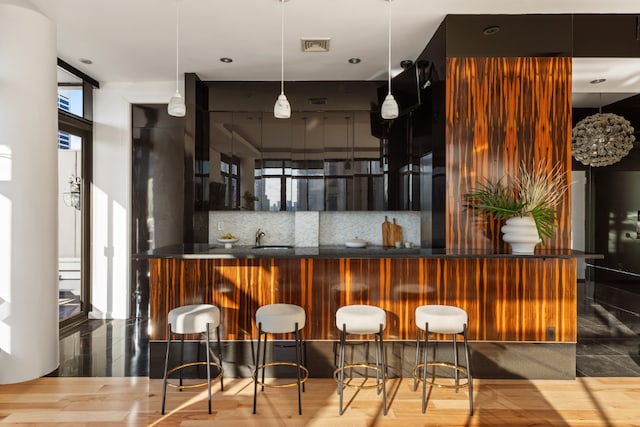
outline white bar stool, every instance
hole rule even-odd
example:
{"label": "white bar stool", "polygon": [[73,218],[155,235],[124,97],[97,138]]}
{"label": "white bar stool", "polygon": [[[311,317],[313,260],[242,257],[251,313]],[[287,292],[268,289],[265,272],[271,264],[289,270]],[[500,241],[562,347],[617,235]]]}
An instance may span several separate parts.
{"label": "white bar stool", "polygon": [[[304,364],[302,349],[301,329],[305,326],[306,316],[304,309],[298,305],[288,304],[270,304],[260,307],[256,312],[256,321],[258,328],[258,340],[256,354],[256,367],[253,374],[254,386],[253,413],[256,415],[257,387],[260,383],[263,392],[265,387],[290,387],[297,386],[298,394],[298,413],[302,415],[301,398],[301,388],[304,392],[304,384],[310,375]],[[267,333],[276,334],[283,334],[294,333],[296,356],[296,362],[272,361],[266,363]],[[265,383],[265,369],[271,366],[294,366],[296,370],[296,382],[274,385]],[[261,339],[264,334],[264,345],[261,364],[260,357]],[[262,372],[262,380],[258,379],[260,369]]]}
{"label": "white bar stool", "polygon": [[[415,319],[418,330],[416,342],[416,351],[415,366],[413,374],[414,378],[414,391],[417,387],[417,382],[422,380],[422,413],[426,412],[426,385],[441,387],[453,387],[457,393],[460,387],[468,386],[469,395],[470,415],[473,416],[473,385],[471,371],[469,363],[469,352],[467,342],[467,331],[468,317],[467,312],[457,307],[444,305],[424,305],[416,308]],[[452,334],[454,360],[453,364],[436,360],[428,362],[427,357],[428,338],[430,333],[445,334]],[[427,366],[438,366],[453,369],[455,381],[453,386],[436,382],[435,371],[431,380],[427,380]],[[458,334],[463,335],[466,366],[462,367],[458,363],[458,351],[456,338]],[[421,331],[425,331],[423,360],[420,364],[420,341]],[[464,373],[467,383],[460,384],[459,373]],[[434,360],[435,358],[435,346],[434,348]],[[421,370],[421,375],[417,372]]]}
{"label": "white bar stool", "polygon": [[[340,346],[339,367],[333,372],[338,382],[338,393],[340,397],[340,415],[343,415],[343,397],[345,385],[344,378],[344,370],[356,368],[374,369],[376,373],[376,384],[371,386],[357,385],[348,385],[359,389],[376,387],[379,395],[381,387],[383,396],[383,413],[387,416],[386,384],[385,386],[386,364],[382,333],[386,327],[386,312],[378,307],[367,305],[347,305],[339,308],[336,313],[336,325],[340,332]],[[347,335],[374,335],[375,345],[375,366],[367,363],[345,365],[345,347]]]}
{"label": "white bar stool", "polygon": [[[223,378],[222,357],[219,326],[220,322],[220,310],[216,306],[208,304],[197,304],[177,307],[168,312],[168,338],[166,351],[164,375],[163,380],[162,415],[165,411],[166,389],[168,385],[180,390],[208,385],[208,413],[211,414],[211,381],[220,378],[221,390],[223,390]],[[184,334],[206,334],[206,362],[202,361],[183,363],[184,339]],[[183,385],[182,373],[184,368],[199,365],[206,365],[207,381],[191,385]],[[181,335],[181,348],[179,365],[169,370],[169,357],[172,337],[173,333]],[[212,352],[211,348],[210,331],[215,328],[218,346],[218,362],[212,361],[210,356]],[[177,371],[180,373],[179,385],[169,383],[168,379],[169,375]],[[216,367],[219,371],[216,377],[211,378],[211,366]]]}

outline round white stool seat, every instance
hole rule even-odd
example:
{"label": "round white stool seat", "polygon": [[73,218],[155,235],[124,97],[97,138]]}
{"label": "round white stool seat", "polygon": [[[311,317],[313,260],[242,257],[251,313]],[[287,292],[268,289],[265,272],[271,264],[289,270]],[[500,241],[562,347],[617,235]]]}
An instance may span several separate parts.
{"label": "round white stool seat", "polygon": [[210,331],[219,326],[220,322],[220,311],[218,307],[208,304],[195,304],[182,306],[172,309],[168,314],[168,322],[173,333],[182,334],[206,333],[206,324],[210,323]]}
{"label": "round white stool seat", "polygon": [[261,324],[261,328],[262,332],[271,333],[287,333],[294,332],[296,328],[296,322],[298,330],[301,330],[305,325],[306,318],[304,309],[298,305],[290,304],[279,304],[271,304],[260,307],[256,312],[256,323]]}
{"label": "round white stool seat", "polygon": [[468,316],[466,311],[457,307],[444,305],[424,305],[416,308],[415,315],[416,326],[422,330],[425,330],[425,326],[428,322],[428,328],[430,333],[454,334],[462,333],[464,329],[464,325],[468,323]]}
{"label": "round white stool seat", "polygon": [[336,313],[336,325],[338,329],[342,330],[344,325],[348,334],[374,334],[380,332],[380,324],[384,330],[386,327],[386,312],[379,307],[367,305],[347,305],[339,308]]}

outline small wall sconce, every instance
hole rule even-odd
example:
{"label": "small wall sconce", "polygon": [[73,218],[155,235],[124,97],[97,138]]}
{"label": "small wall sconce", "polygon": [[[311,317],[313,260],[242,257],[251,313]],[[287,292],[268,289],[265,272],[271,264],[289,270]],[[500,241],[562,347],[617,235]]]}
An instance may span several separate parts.
{"label": "small wall sconce", "polygon": [[72,207],[77,210],[81,210],[81,178],[72,174],[69,179],[69,191],[63,193],[63,200],[66,206]]}

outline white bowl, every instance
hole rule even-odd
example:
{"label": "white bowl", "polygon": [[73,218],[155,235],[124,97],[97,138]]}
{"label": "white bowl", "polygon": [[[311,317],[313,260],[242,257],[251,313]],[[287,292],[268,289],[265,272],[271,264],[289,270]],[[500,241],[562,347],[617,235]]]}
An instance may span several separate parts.
{"label": "white bowl", "polygon": [[225,239],[219,238],[216,240],[220,243],[227,244],[232,244],[237,242],[240,240],[237,238],[229,239]]}
{"label": "white bowl", "polygon": [[349,240],[345,241],[345,246],[351,248],[365,248],[367,245],[367,241],[359,239],[351,239],[353,240]]}
{"label": "white bowl", "polygon": [[239,241],[239,239],[237,238],[229,239],[225,239],[219,238],[216,240],[220,243],[224,244],[225,249],[231,249],[233,244]]}

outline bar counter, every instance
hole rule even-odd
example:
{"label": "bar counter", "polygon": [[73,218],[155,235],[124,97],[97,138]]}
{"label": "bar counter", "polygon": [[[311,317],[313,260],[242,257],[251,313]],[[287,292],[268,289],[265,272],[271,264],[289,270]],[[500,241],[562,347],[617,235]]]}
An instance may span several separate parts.
{"label": "bar counter", "polygon": [[253,246],[235,245],[228,249],[220,244],[193,244],[189,245],[175,245],[163,247],[134,255],[136,259],[147,258],[207,259],[262,258],[371,258],[475,258],[479,257],[490,258],[591,258],[602,258],[602,256],[569,249],[552,249],[538,248],[533,255],[515,255],[508,252],[499,252],[488,250],[474,250],[428,249],[416,247],[410,248],[393,248],[378,246],[368,246],[364,248],[350,248],[343,246],[304,247],[264,246],[257,248]]}
{"label": "bar counter", "polygon": [[[542,249],[533,255],[515,255],[504,253],[446,251],[442,250],[370,247],[366,248],[325,247],[318,248],[256,249],[240,246],[229,249],[216,245],[189,245],[162,248],[136,256],[150,259],[150,340],[162,344],[167,338],[166,316],[170,309],[184,304],[209,303],[217,305],[222,310],[223,324],[222,340],[246,341],[257,335],[254,317],[257,307],[272,303],[296,303],[306,309],[307,321],[302,337],[309,341],[333,341],[339,337],[334,319],[336,310],[341,306],[351,304],[368,304],[380,306],[388,312],[385,340],[411,342],[417,334],[414,319],[415,307],[425,304],[449,304],[463,308],[469,315],[468,335],[474,349],[480,349],[482,343],[499,344],[498,349],[508,344],[559,344],[552,351],[566,366],[558,368],[559,360],[549,359],[551,373],[544,372],[527,376],[554,377],[553,372],[559,369],[560,377],[575,376],[575,345],[577,337],[576,258],[599,258],[599,256],[571,250]],[[505,353],[499,357],[505,361],[512,356]]]}

